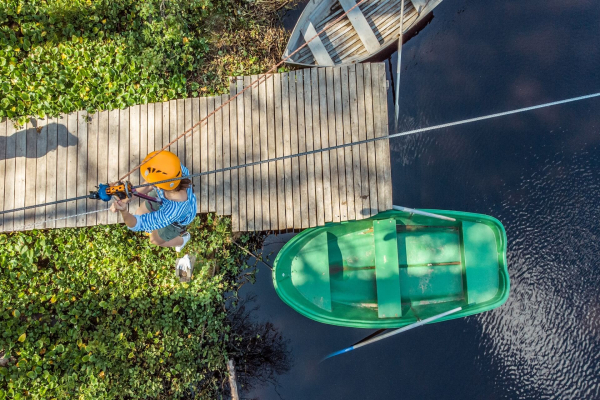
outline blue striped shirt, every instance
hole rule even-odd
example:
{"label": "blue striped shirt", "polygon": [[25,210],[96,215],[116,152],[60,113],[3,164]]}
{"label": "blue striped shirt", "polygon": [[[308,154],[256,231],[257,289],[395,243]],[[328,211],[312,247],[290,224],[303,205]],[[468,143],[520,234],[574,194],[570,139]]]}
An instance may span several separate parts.
{"label": "blue striped shirt", "polygon": [[[191,223],[195,217],[197,212],[196,197],[193,192],[193,187],[186,188],[187,194],[187,200],[182,202],[178,201],[173,201],[166,198],[162,189],[155,187],[157,195],[162,201],[162,207],[156,211],[141,215],[135,215],[137,222],[133,228],[128,228],[134,231],[143,231],[150,232],[167,227],[173,223],[178,223],[182,225],[187,225]],[[185,176],[189,175],[189,170],[182,165],[182,175]]]}

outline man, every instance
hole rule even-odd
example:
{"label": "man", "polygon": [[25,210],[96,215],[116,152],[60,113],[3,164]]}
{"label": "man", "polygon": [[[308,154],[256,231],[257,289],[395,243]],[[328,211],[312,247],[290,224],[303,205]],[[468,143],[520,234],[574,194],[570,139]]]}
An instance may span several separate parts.
{"label": "man", "polygon": [[[136,190],[140,193],[156,197],[161,203],[146,201],[138,208],[134,214],[129,213],[127,204],[129,199],[115,201],[110,208],[112,212],[120,212],[126,225],[133,231],[144,231],[149,233],[149,239],[152,244],[163,247],[174,247],[178,253],[187,243],[190,239],[190,235],[184,228],[192,222],[196,215],[196,198],[193,192],[191,179],[181,179],[170,182],[160,183],[153,186],[144,187]],[[148,184],[189,175],[188,169],[182,165],[179,159],[175,154],[164,150],[150,153],[145,159],[140,168],[141,175]]]}

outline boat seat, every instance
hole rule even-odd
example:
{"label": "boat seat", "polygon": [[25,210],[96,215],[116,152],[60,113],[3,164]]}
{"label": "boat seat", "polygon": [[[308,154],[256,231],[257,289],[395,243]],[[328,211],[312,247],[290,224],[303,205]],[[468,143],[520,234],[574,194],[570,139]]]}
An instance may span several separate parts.
{"label": "boat seat", "polygon": [[355,0],[339,0],[345,12],[348,12],[347,16],[359,37],[369,54],[373,54],[379,50],[380,44],[371,27],[359,7],[356,7],[349,12],[347,11],[356,5]]}
{"label": "boat seat", "polygon": [[328,249],[327,232],[322,232],[314,237],[311,242],[315,242],[310,247],[309,251],[303,250],[296,256],[297,260],[294,264],[292,271],[292,280],[294,285],[301,294],[309,301],[318,307],[327,311],[332,311],[329,263],[329,258],[323,256],[328,253]]}
{"label": "boat seat", "polygon": [[400,283],[396,226],[396,220],[393,218],[373,221],[375,252],[375,260],[378,314],[378,318],[397,318],[402,316]]}
{"label": "boat seat", "polygon": [[319,66],[334,66],[334,63],[317,33],[314,27],[310,21],[306,29],[300,29],[306,42],[308,42],[308,46],[312,53],[316,61]]}
{"label": "boat seat", "polygon": [[463,238],[466,275],[467,299],[469,304],[480,303],[490,300],[496,295],[499,289],[499,273],[498,252],[496,246],[496,240],[494,232],[487,224],[464,221],[462,224],[462,232]]}

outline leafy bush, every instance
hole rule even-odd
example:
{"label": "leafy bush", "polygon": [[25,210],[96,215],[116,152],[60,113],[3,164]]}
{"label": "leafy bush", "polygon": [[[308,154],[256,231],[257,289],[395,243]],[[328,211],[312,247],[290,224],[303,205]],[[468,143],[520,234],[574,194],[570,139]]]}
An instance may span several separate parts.
{"label": "leafy bush", "polygon": [[5,0],[0,3],[0,116],[24,121],[26,116],[55,115],[83,109],[89,110],[122,108],[136,104],[140,104],[226,90],[228,74],[261,72],[276,59],[285,43],[284,30],[271,28],[277,15],[272,11],[290,1],[286,0],[263,2],[231,0]]}
{"label": "leafy bush", "polygon": [[174,275],[176,251],[150,245],[145,235],[133,233],[121,225],[76,229],[65,229],[0,235],[0,383],[0,399],[51,399],[82,398],[86,399],[145,398],[174,399],[184,397],[189,387],[200,385],[207,398],[217,391],[220,384],[215,377],[215,371],[225,375],[227,358],[226,349],[229,327],[223,305],[223,294],[232,288],[240,268],[241,253],[237,247],[231,247],[228,230],[228,220],[206,216],[190,225],[193,240],[187,246],[201,259],[191,283],[181,285]]}

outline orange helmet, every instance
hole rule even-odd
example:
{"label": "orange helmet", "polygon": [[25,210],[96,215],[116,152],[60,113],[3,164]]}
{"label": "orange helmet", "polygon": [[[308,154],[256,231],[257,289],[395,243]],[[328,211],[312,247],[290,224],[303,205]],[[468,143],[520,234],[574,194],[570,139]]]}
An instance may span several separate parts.
{"label": "orange helmet", "polygon": [[[179,158],[174,154],[168,151],[165,150],[161,151],[155,151],[146,156],[140,168],[141,175],[148,183],[152,183],[164,180],[180,177],[182,176],[181,164]],[[157,187],[166,190],[173,190],[179,186],[180,180],[169,182],[156,184]]]}

